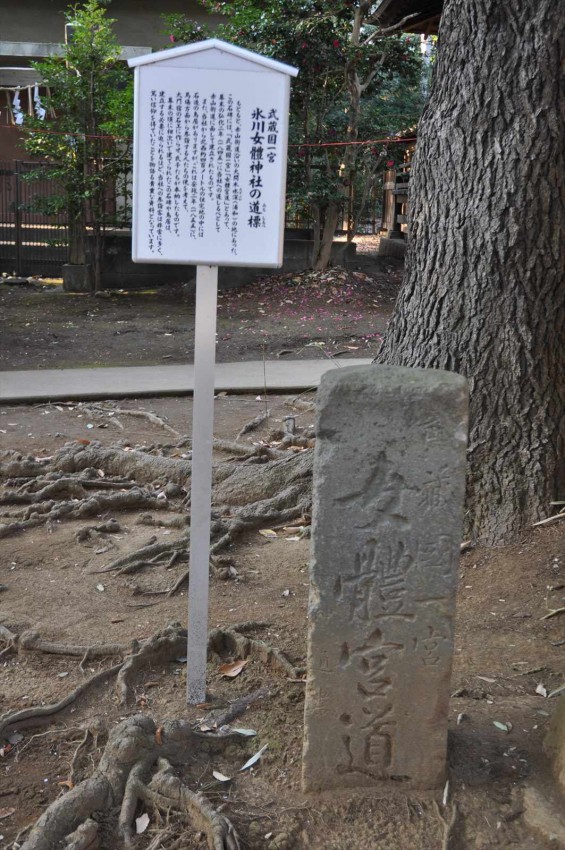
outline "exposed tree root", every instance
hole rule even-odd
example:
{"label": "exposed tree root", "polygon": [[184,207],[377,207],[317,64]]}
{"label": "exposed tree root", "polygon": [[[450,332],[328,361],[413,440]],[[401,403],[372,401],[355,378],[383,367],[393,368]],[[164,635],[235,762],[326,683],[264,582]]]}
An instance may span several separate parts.
{"label": "exposed tree root", "polygon": [[129,416],[138,418],[142,418],[155,425],[165,430],[174,436],[178,438],[182,435],[176,429],[169,425],[160,417],[149,411],[132,409],[116,408],[107,408],[97,405],[88,404],[88,410],[97,415],[107,415],[111,414],[111,419],[115,416]]}
{"label": "exposed tree root", "polygon": [[[68,645],[43,640],[37,632],[30,630],[19,636],[4,627],[0,627],[0,637],[7,641],[9,647],[23,651],[82,657],[82,664],[89,658],[117,655],[126,656],[125,660],[96,674],[56,703],[23,709],[0,716],[0,739],[12,730],[31,727],[46,722],[77,700],[87,689],[108,679],[117,674],[116,690],[121,703],[129,702],[132,687],[131,680],[142,669],[170,661],[184,654],[186,649],[187,631],[177,623],[172,623],[145,641],[133,641],[129,646],[116,644],[86,646]],[[232,629],[212,629],[208,637],[208,656],[240,658],[252,657],[290,678],[299,678],[303,671],[294,667],[281,650],[262,641],[250,638]],[[249,623],[240,627],[248,630],[261,624]]]}
{"label": "exposed tree root", "polygon": [[300,668],[295,668],[282,651],[262,641],[249,638],[232,630],[212,629],[208,637],[208,654],[215,654],[221,658],[227,656],[244,659],[252,657],[292,679],[300,678],[304,671]]}
{"label": "exposed tree root", "polygon": [[[167,508],[166,500],[159,499],[146,490],[135,487],[127,492],[120,492],[109,495],[97,494],[88,498],[81,499],[78,495],[69,501],[61,501],[47,500],[29,507],[18,514],[12,514],[6,515],[25,520],[39,514],[48,514],[51,519],[59,519],[63,518],[78,519],[99,514],[104,511],[133,510],[148,508],[155,509]],[[76,498],[80,499],[77,503]]]}
{"label": "exposed tree root", "polygon": [[45,640],[34,630],[24,631],[19,637],[14,635],[13,646],[21,652],[32,652],[79,657],[83,659],[83,663],[90,660],[118,655],[124,656],[132,651],[132,645],[110,644],[76,645],[66,645]]}
{"label": "exposed tree root", "polygon": [[260,631],[269,627],[271,624],[267,622],[261,621],[246,621],[241,623],[235,624],[230,627],[231,630],[237,632],[241,634],[246,634],[250,632]]}
{"label": "exposed tree root", "polygon": [[16,651],[18,643],[19,637],[17,634],[12,632],[11,630],[4,626],[0,625],[0,639],[6,643],[6,645],[0,652],[0,659],[9,652]]}
{"label": "exposed tree root", "polygon": [[127,492],[121,492],[110,495],[98,495],[78,501],[45,501],[38,504],[34,504],[22,511],[15,514],[5,514],[2,518],[16,520],[12,522],[0,524],[0,538],[6,537],[17,532],[46,523],[54,522],[66,519],[82,519],[99,515],[105,511],[148,510],[169,510],[168,502],[138,488],[134,488]]}
{"label": "exposed tree root", "polygon": [[[126,451],[116,448],[104,448],[95,442],[86,447],[76,443],[65,446],[51,461],[51,468],[65,473],[75,473],[87,468],[102,469],[106,475],[120,475],[144,484],[162,480],[186,486],[190,477],[191,463],[181,459],[154,456],[137,451]],[[226,463],[217,465],[214,470],[215,502],[232,505],[242,505],[272,497],[290,485],[308,482],[311,476],[311,452],[304,452],[296,456],[287,456],[285,452],[281,458],[264,462],[259,475],[253,465],[237,465]],[[231,443],[230,452],[235,447]],[[264,450],[259,453],[264,456]]]}
{"label": "exposed tree root", "polygon": [[52,850],[59,847],[66,837],[76,832],[80,825],[96,813],[113,809],[120,804],[130,772],[137,763],[147,760],[155,750],[155,725],[150,718],[138,715],[122,722],[113,730],[98,767],[91,777],[73,788],[66,794],[53,802],[35,824],[23,846],[27,850]]}
{"label": "exposed tree root", "polygon": [[19,521],[7,523],[0,523],[0,539],[1,539],[37,526],[45,522],[44,518],[39,519],[38,517],[22,522]]}
{"label": "exposed tree root", "polygon": [[47,483],[35,479],[35,483],[44,485],[32,492],[29,483],[24,485],[25,490],[20,488],[17,492],[6,491],[0,497],[0,504],[36,504],[49,499],[65,497],[65,498],[82,499],[86,498],[87,493],[81,481],[74,478],[61,478],[58,480]]}
{"label": "exposed tree root", "polygon": [[196,828],[205,834],[210,850],[239,850],[240,846],[239,840],[233,824],[223,815],[215,811],[204,795],[194,793],[174,774],[172,766],[166,759],[162,758],[158,762],[159,772],[153,776],[149,785],[144,787],[139,783],[136,787],[137,794],[147,804],[151,804],[166,811],[173,809],[189,818]]}
{"label": "exposed tree root", "polygon": [[149,514],[142,514],[136,519],[136,524],[142,525],[146,525],[150,527],[169,528],[181,529],[186,527],[190,523],[190,519],[188,515],[184,516],[168,518],[155,518]]}
{"label": "exposed tree root", "polygon": [[5,462],[0,464],[0,478],[5,479],[26,479],[35,478],[41,476],[50,463],[50,459],[44,459],[40,460],[31,455],[25,458],[18,452],[11,451],[4,453]]}
{"label": "exposed tree root", "polygon": [[34,727],[46,722],[49,723],[52,717],[63,710],[77,700],[87,689],[96,684],[100,684],[115,675],[121,668],[123,662],[101,671],[82,684],[65,697],[57,702],[52,704],[31,707],[13,712],[0,716],[0,739],[4,738],[10,731],[20,730],[24,728]]}
{"label": "exposed tree root", "polygon": [[86,543],[94,536],[102,536],[119,533],[123,530],[119,522],[114,517],[107,522],[94,526],[85,526],[75,533],[75,540],[79,543]]}
{"label": "exposed tree root", "polygon": [[314,401],[310,402],[299,397],[297,397],[289,401],[285,402],[285,406],[289,408],[294,410],[298,410],[305,413],[310,413],[315,411],[315,405]]}
{"label": "exposed tree root", "polygon": [[77,784],[77,765],[83,749],[85,749],[91,737],[91,733],[89,728],[85,729],[83,737],[74,751],[69,771],[68,781],[71,787]]}
{"label": "exposed tree root", "polygon": [[[241,737],[236,735],[217,736],[195,732],[188,723],[181,721],[166,721],[158,730],[153,720],[143,715],[137,715],[120,722],[111,733],[98,767],[92,776],[70,789],[68,793],[54,801],[36,822],[21,850],[52,850],[61,846],[79,848],[95,846],[100,822],[105,821],[107,829],[114,828],[126,849],[134,844],[133,822],[138,800],[168,812],[172,810],[190,820],[197,830],[202,831],[206,836],[210,850],[238,850],[239,842],[234,828],[230,821],[214,809],[202,794],[194,794],[174,773],[172,764],[182,764],[201,750],[209,754],[222,752],[227,744],[243,744]],[[118,825],[112,822],[119,807]]]}
{"label": "exposed tree root", "polygon": [[[210,552],[212,569],[215,569],[214,558],[234,543],[242,533],[269,525],[286,524],[310,513],[311,499],[309,486],[306,480],[299,480],[269,498],[252,503],[233,507],[227,504],[218,509],[214,514],[230,514],[214,519],[211,529],[211,545]],[[133,572],[155,562],[156,557],[176,558],[176,553],[187,553],[189,545],[189,533],[178,539],[141,548],[117,559],[105,567],[103,571]],[[177,592],[189,580],[189,570],[186,570],[175,582],[168,592],[169,596]]]}
{"label": "exposed tree root", "polygon": [[[168,482],[167,487],[186,485],[190,474],[191,462],[118,448],[105,448],[97,443],[83,444],[76,442],[65,446],[54,458],[39,463],[34,459],[11,455],[0,471],[15,477],[20,484],[16,492],[4,492],[3,500],[27,505],[24,509],[4,515],[0,524],[0,538],[44,524],[48,526],[64,519],[80,519],[120,510],[162,510],[171,508],[170,502],[162,493],[156,496],[153,490],[140,488],[139,483]],[[289,523],[309,512],[312,454],[309,450],[293,456],[264,447],[251,447],[223,441],[217,446],[243,458],[243,463],[226,462],[214,468],[213,502],[217,507],[212,527],[211,550],[213,569],[215,556],[234,543],[242,532],[268,525]],[[154,565],[164,558],[170,565],[188,551],[188,533],[178,540],[143,547],[108,564],[105,570],[125,574]],[[146,524],[185,528],[188,517],[156,520],[144,513],[140,521]],[[186,583],[188,575],[185,571],[167,591],[172,594]],[[121,490],[110,494],[97,491],[89,496],[87,489],[108,487]],[[80,539],[90,536],[92,530],[80,531]],[[64,494],[70,496],[65,500],[56,500],[51,497]],[[220,577],[230,577],[224,570],[219,570]],[[298,439],[288,434],[290,440]]]}
{"label": "exposed tree root", "polygon": [[270,416],[270,410],[266,410],[248,422],[244,425],[236,436],[236,441],[246,434],[258,429]]}
{"label": "exposed tree root", "polygon": [[127,451],[117,448],[105,448],[97,443],[91,443],[87,447],[75,442],[64,447],[56,456],[51,463],[52,468],[62,472],[73,473],[88,468],[102,469],[106,475],[121,476],[132,479],[140,483],[151,483],[159,480],[173,482],[183,486],[190,480],[191,470],[191,462],[186,460],[155,456],[137,451]]}
{"label": "exposed tree root", "polygon": [[[135,483],[130,481],[113,479],[109,480],[101,478],[96,474],[91,477],[86,477],[84,473],[92,470],[86,470],[78,477],[69,477],[63,476],[59,473],[51,473],[44,477],[28,480],[22,485],[16,486],[12,491],[6,490],[0,497],[0,504],[36,504],[56,496],[81,499],[87,497],[87,489],[108,490],[121,490],[136,487]],[[6,486],[11,487],[10,479]]]}
{"label": "exposed tree root", "polygon": [[[90,777],[75,785],[78,759],[94,732],[88,729],[74,751],[70,768],[70,790],[53,802],[38,820],[22,846],[22,850],[94,850],[107,844],[107,836],[114,835],[112,847],[133,848],[135,844],[134,821],[138,802],[184,818],[205,835],[210,850],[240,850],[239,840],[232,823],[214,808],[202,794],[193,792],[174,772],[174,765],[185,765],[201,753],[207,758],[223,751],[227,743],[245,746],[245,740],[237,734],[219,735],[200,732],[186,721],[167,721],[157,728],[153,720],[142,714],[121,721],[111,733],[98,767]],[[71,646],[45,641],[33,630],[19,636],[6,627],[0,627],[0,637],[21,651],[77,655],[89,652],[96,654],[127,654],[125,660],[98,673],[57,703],[11,712],[0,718],[0,737],[13,730],[48,722],[92,686],[117,676],[116,689],[122,704],[130,699],[134,677],[143,669],[168,662],[186,652],[187,631],[173,623],[147,640],[133,643],[130,647],[119,645]],[[209,656],[255,658],[291,679],[300,674],[281,651],[232,629],[215,629],[209,635],[208,648]],[[210,719],[211,728],[219,728],[231,722],[255,702],[270,695],[268,689],[262,689],[236,700],[222,713]],[[247,632],[263,628],[265,624],[250,622],[235,627]]]}
{"label": "exposed tree root", "polygon": [[245,464],[237,466],[232,465],[226,470],[227,463],[218,468],[215,478],[213,498],[214,504],[233,506],[243,506],[273,498],[292,486],[300,486],[306,494],[310,488],[312,468],[312,452],[306,451],[297,455],[285,456],[281,459],[267,462],[258,471],[256,466]]}
{"label": "exposed tree root", "polygon": [[[71,788],[68,793],[53,802],[35,824],[21,850],[50,850],[62,846],[76,850],[97,847],[100,821],[116,831],[123,847],[133,847],[134,839],[133,823],[138,801],[168,812],[173,811],[191,821],[195,828],[205,834],[210,850],[238,850],[240,844],[232,822],[214,809],[202,794],[191,791],[174,773],[173,764],[183,764],[200,751],[209,755],[222,752],[227,742],[245,745],[241,736],[204,734],[197,731],[186,721],[167,721],[158,728],[149,717],[138,715],[122,721],[111,733],[99,765],[92,776]],[[50,717],[72,702],[90,685],[118,673],[117,688],[122,700],[128,700],[131,688],[131,678],[143,667],[168,661],[185,650],[186,632],[174,623],[145,642],[122,663],[98,674],[59,703],[13,713],[0,719],[0,734],[21,726],[26,721],[38,722],[39,718]],[[257,640],[252,640],[231,630],[210,632],[209,653],[256,657],[285,674],[296,672],[288,660],[278,651]],[[268,696],[268,690],[262,689],[236,701],[221,715],[212,720],[217,727],[240,716],[253,702]],[[87,730],[73,756],[71,775],[79,752],[86,744],[89,734]],[[119,823],[111,822],[119,806]],[[250,628],[260,624],[241,624]]]}
{"label": "exposed tree root", "polygon": [[121,704],[129,703],[131,692],[131,679],[143,668],[169,661],[186,653],[186,631],[180,628],[179,624],[171,624],[138,647],[137,651],[128,656],[118,673],[116,687]]}
{"label": "exposed tree root", "polygon": [[89,817],[85,822],[78,827],[73,833],[67,836],[65,841],[64,850],[96,850],[100,847],[99,838],[99,824]]}
{"label": "exposed tree root", "polygon": [[250,694],[239,698],[230,704],[229,708],[221,714],[205,719],[203,725],[209,725],[214,729],[221,729],[223,726],[228,725],[243,714],[253,704],[269,696],[270,692],[266,687],[253,692]]}
{"label": "exposed tree root", "polygon": [[126,555],[122,556],[116,559],[99,572],[106,572],[117,571],[121,573],[133,572],[145,565],[152,562],[157,558],[170,558],[175,554],[187,551],[188,543],[188,539],[186,536],[173,541],[154,543],[148,546],[144,546]]}

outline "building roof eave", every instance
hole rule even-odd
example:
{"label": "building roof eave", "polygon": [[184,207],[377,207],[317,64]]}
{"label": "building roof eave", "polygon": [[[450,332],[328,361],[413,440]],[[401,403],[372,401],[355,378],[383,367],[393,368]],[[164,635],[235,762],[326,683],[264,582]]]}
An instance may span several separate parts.
{"label": "building roof eave", "polygon": [[398,26],[406,17],[411,16],[400,29],[405,32],[429,34],[437,34],[440,19],[444,4],[444,0],[381,0],[374,17],[383,28]]}

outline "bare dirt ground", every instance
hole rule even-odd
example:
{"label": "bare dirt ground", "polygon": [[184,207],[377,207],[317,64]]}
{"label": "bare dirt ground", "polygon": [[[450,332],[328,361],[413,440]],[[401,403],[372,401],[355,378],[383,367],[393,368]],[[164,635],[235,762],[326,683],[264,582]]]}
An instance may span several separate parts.
{"label": "bare dirt ground", "polygon": [[[194,284],[166,286],[157,290],[104,293],[101,297],[64,293],[60,283],[43,283],[40,279],[24,286],[0,282],[0,370],[21,369],[175,364],[194,360]],[[369,357],[376,354],[398,292],[402,271],[401,262],[361,253],[357,268],[347,270],[338,268],[322,273],[273,275],[247,286],[219,292],[217,338],[217,362],[227,362],[278,358],[313,359],[331,356]]]}
{"label": "bare dirt ground", "polygon": [[[196,752],[186,764],[181,778],[194,790],[202,790],[238,831],[242,848],[276,850],[548,850],[556,844],[529,830],[524,819],[523,789],[529,783],[548,788],[551,783],[541,745],[556,700],[543,696],[565,682],[563,616],[543,617],[564,604],[565,522],[534,530],[499,550],[473,549],[461,558],[455,657],[450,714],[449,787],[445,795],[375,791],[304,795],[300,789],[307,613],[309,543],[300,534],[307,515],[288,522],[245,531],[228,547],[222,569],[216,569],[211,579],[210,626],[224,629],[252,621],[258,624],[248,635],[283,651],[296,669],[296,677],[252,653],[238,677],[226,678],[219,668],[231,656],[209,658],[207,707],[186,707],[186,653],[146,666],[133,677],[130,703],[120,703],[114,677],[92,687],[48,720],[28,728],[24,724],[0,744],[0,848],[16,848],[25,842],[25,830],[56,800],[96,769],[109,734],[122,719],[141,714],[154,719],[158,728],[174,717],[209,726],[211,713],[222,712],[238,698],[264,688],[268,692],[231,725],[256,731],[217,755]],[[139,524],[140,515],[150,513],[156,521],[186,517],[184,484],[174,497],[159,498],[167,482],[161,479],[148,487],[155,506],[150,510],[104,510],[93,516],[40,522],[3,537],[0,558],[0,714],[56,703],[97,673],[116,664],[116,657],[85,658],[10,648],[7,634],[36,630],[44,640],[66,645],[127,644],[148,638],[174,621],[186,624],[186,584],[169,596],[164,594],[187,569],[184,561],[147,564],[132,574],[103,569],[141,546],[170,542],[181,537],[177,526]],[[92,356],[113,352],[112,366],[126,362],[133,334],[114,336],[119,315],[138,327],[136,363],[151,361],[165,344],[175,345],[172,361],[188,357],[187,330],[177,317],[179,304],[172,296],[164,313],[160,297],[151,318],[131,313],[137,300],[71,298],[31,290],[2,295],[10,310],[3,317],[15,339],[22,335],[23,314],[12,306],[30,298],[30,356],[9,353],[11,367],[93,364]],[[190,435],[191,399],[165,398],[82,404],[4,406],[0,408],[0,437],[5,460],[15,451],[45,463],[66,445],[92,447],[93,442],[180,461],[188,454],[186,441],[177,435]],[[243,317],[247,331],[269,328],[278,338],[267,337],[268,356],[291,347],[273,318],[265,326],[258,306],[272,313],[261,287],[231,294],[222,332],[239,336],[227,350],[248,360],[260,355],[239,341]],[[135,816],[149,815],[147,830],[133,839],[133,848],[206,848],[203,831],[170,813],[139,804]],[[272,434],[292,412],[301,432],[307,434],[313,423],[312,394],[297,399],[281,396],[268,399],[270,420],[239,440],[251,448],[276,442]],[[244,424],[265,410],[265,399],[224,394],[216,400],[215,437],[232,442]],[[63,304],[81,304],[74,318],[47,311],[46,326],[60,328],[69,320],[78,324],[54,346],[40,328],[41,304]],[[310,322],[300,334],[294,321],[293,357],[305,340],[345,346],[336,317],[317,338]],[[179,322],[181,341],[165,337],[165,316]],[[0,523],[6,525],[23,506],[2,503]],[[346,340],[354,347],[374,323],[374,316]],[[102,850],[118,850],[115,834],[102,832]],[[248,757],[269,745],[252,769],[238,772]],[[158,422],[117,410],[155,413],[177,436]],[[153,321],[160,328],[158,344],[149,337]],[[253,314],[235,313],[235,305],[246,303]],[[212,770],[233,778],[229,784],[217,780]],[[390,273],[382,284],[393,301]],[[87,325],[84,311],[99,311]],[[387,322],[381,303],[378,321]],[[286,449],[298,457],[300,447]]]}

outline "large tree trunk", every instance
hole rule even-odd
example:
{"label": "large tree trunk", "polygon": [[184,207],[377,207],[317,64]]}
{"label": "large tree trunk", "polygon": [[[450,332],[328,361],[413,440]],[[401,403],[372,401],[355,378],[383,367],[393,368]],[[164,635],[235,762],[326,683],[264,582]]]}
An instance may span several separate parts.
{"label": "large tree trunk", "polygon": [[451,370],[468,376],[471,392],[471,418],[467,498],[469,534],[496,545],[549,512],[551,498],[565,498],[565,89],[562,76],[565,59],[565,21],[562,4],[552,0],[447,0],[440,30],[440,48],[431,99],[421,122],[411,182],[411,215],[406,280],[378,362]]}

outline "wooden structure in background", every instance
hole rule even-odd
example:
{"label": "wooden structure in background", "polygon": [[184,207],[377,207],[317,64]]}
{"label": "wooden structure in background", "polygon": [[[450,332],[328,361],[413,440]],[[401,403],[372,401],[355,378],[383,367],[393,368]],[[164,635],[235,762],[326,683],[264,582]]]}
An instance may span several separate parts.
{"label": "wooden structure in background", "polygon": [[[402,167],[386,170],[383,188],[383,210],[381,231],[382,237],[378,252],[383,255],[402,257],[405,252],[405,237],[408,217],[410,162],[408,161]],[[438,34],[439,26],[444,0],[381,0],[375,13],[378,23],[384,28],[399,27],[401,31],[426,36]]]}
{"label": "wooden structure in background", "polygon": [[396,26],[405,19],[411,16],[401,27],[402,31],[412,33],[427,35],[437,35],[440,19],[444,4],[444,0],[382,0],[376,11],[376,16],[380,25],[385,28]]}

